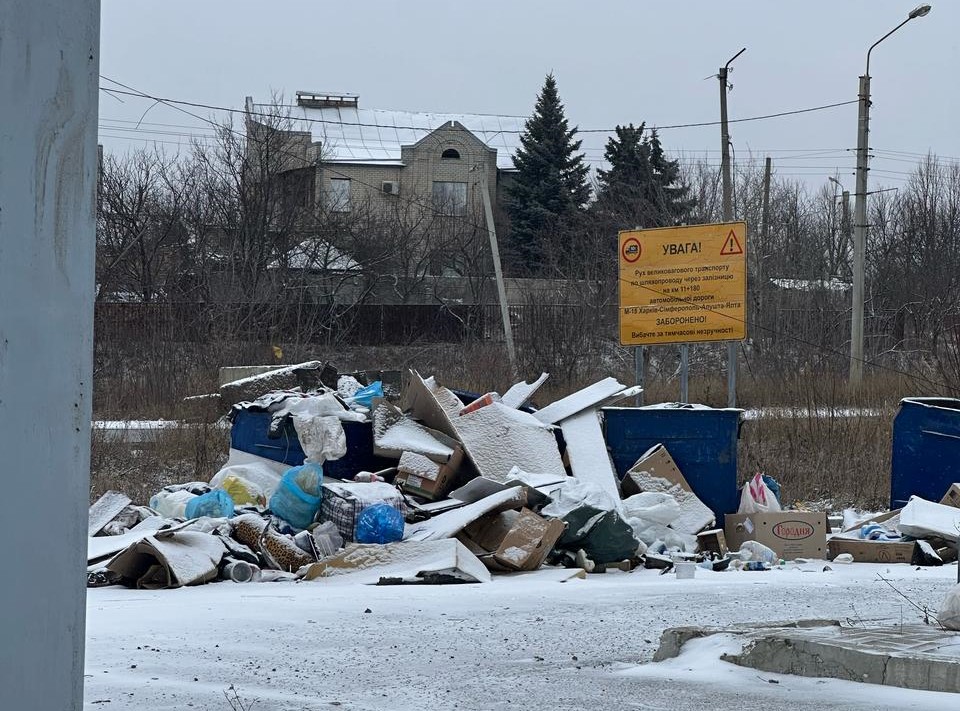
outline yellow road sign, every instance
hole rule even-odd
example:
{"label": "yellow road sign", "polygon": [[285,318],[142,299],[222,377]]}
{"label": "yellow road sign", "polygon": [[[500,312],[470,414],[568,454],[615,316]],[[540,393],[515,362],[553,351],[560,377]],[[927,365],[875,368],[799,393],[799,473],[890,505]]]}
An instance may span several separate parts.
{"label": "yellow road sign", "polygon": [[620,341],[622,345],[643,345],[694,342],[743,340],[746,336],[746,224],[742,222],[627,231],[619,232],[619,308]]}

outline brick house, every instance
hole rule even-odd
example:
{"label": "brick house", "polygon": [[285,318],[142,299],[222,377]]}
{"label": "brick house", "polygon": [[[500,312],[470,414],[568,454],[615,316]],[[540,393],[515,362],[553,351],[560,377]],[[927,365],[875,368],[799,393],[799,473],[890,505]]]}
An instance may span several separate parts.
{"label": "brick house", "polygon": [[[430,214],[445,216],[476,216],[483,222],[482,188],[485,182],[494,207],[510,174],[514,172],[512,157],[525,124],[525,117],[411,112],[360,109],[358,96],[297,92],[297,105],[289,108],[289,121],[296,130],[285,131],[285,152],[291,156],[280,169],[282,179],[298,186],[294,191],[306,208],[321,205],[331,212],[349,213],[361,206],[386,215],[399,205],[416,206]],[[258,118],[277,111],[274,105],[254,103],[251,97],[246,97],[247,132],[258,130]]]}

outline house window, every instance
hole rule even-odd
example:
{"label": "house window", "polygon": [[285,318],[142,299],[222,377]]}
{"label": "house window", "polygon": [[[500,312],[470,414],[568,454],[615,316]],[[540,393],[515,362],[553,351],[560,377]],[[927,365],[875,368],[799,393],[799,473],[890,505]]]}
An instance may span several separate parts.
{"label": "house window", "polygon": [[441,159],[453,159],[457,160],[461,157],[459,152],[453,148],[448,148],[442,152]]}
{"label": "house window", "polygon": [[351,211],[351,179],[330,179],[330,189],[328,193],[328,208],[334,212],[347,212]]}
{"label": "house window", "polygon": [[462,215],[466,214],[467,195],[467,183],[463,182],[457,182],[435,181],[433,184],[433,202],[445,215]]}

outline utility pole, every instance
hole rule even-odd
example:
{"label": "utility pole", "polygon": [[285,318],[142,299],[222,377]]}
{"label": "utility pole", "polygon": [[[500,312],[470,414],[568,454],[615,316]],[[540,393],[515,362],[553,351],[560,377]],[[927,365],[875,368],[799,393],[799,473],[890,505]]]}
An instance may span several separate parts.
{"label": "utility pole", "polygon": [[870,76],[866,74],[859,78],[859,96],[855,203],[852,278],[851,348],[850,352],[849,385],[856,390],[862,383],[863,367],[863,347],[865,272],[865,249],[867,226],[866,204],[867,188],[869,116],[870,94]]}
{"label": "utility pole", "polygon": [[865,251],[867,232],[867,192],[869,117],[870,103],[870,55],[875,47],[910,21],[925,16],[930,12],[931,6],[924,3],[908,13],[907,18],[870,46],[867,53],[865,74],[859,77],[857,154],[854,221],[853,284],[851,324],[851,346],[849,380],[850,387],[857,390],[862,383],[864,354],[864,305],[865,283]]}
{"label": "utility pole", "polygon": [[486,223],[494,267],[498,294],[498,298],[511,373],[515,378],[518,374],[515,347],[510,320],[509,311],[499,252],[498,243],[493,217],[492,208],[488,185],[488,166],[487,161],[477,166],[481,173],[481,187]]}
{"label": "utility pole", "polygon": [[[721,133],[721,155],[723,206],[723,222],[729,222],[733,221],[731,171],[729,150],[730,142],[728,127],[727,100],[729,65],[747,49],[743,48],[735,55],[719,70],[720,95]],[[737,357],[737,342],[731,341],[727,343],[728,407],[736,407]]]}
{"label": "utility pole", "polygon": [[[763,295],[765,287],[765,266],[766,252],[769,241],[769,209],[770,187],[772,168],[772,159],[768,156],[765,160],[763,187],[762,222],[761,238],[756,263],[756,320],[762,330],[764,326],[763,315]],[[761,329],[761,338],[763,333]]]}
{"label": "utility pole", "polygon": [[4,709],[79,711],[83,705],[89,480],[92,405],[95,228],[100,0],[4,0],[0,26],[0,224],[0,451],[3,455],[4,511],[0,523],[6,573],[0,591],[0,682]]}

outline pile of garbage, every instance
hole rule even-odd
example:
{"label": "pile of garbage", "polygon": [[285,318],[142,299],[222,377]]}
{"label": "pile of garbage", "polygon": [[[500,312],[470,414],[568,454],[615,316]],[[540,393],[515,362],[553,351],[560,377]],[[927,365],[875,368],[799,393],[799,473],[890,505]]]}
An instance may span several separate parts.
{"label": "pile of garbage", "polygon": [[[161,589],[225,580],[237,582],[338,579],[371,584],[483,583],[494,575],[537,570],[545,565],[570,569],[572,576],[604,572],[610,565],[628,572],[640,566],[691,578],[697,565],[714,570],[767,570],[789,557],[826,557],[826,514],[781,511],[775,481],[758,475],[743,488],[738,514],[709,507],[683,475],[664,443],[648,448],[620,477],[610,457],[601,410],[640,393],[610,377],[538,409],[527,405],[549,376],[516,384],[504,393],[475,394],[452,390],[414,371],[340,374],[331,364],[310,362],[225,384],[219,395],[231,402],[231,451],[226,465],[208,482],[189,482],[163,488],[144,507],[117,492],[108,492],[89,509],[88,584]],[[900,529],[910,535],[909,505],[901,514]],[[736,491],[735,461],[729,486]],[[716,526],[726,514],[726,528]]]}
{"label": "pile of garbage", "polygon": [[866,516],[853,510],[845,510],[842,531],[832,536],[827,544],[831,559],[837,562],[864,562],[907,563],[924,566],[939,566],[956,561],[960,531],[960,484],[954,483],[948,489],[939,503],[926,500],[919,496],[912,496],[903,508]]}

